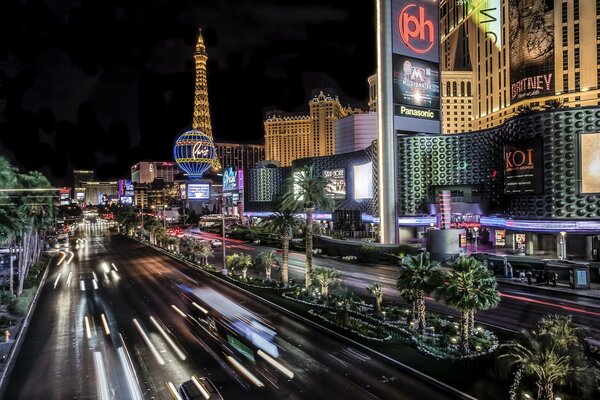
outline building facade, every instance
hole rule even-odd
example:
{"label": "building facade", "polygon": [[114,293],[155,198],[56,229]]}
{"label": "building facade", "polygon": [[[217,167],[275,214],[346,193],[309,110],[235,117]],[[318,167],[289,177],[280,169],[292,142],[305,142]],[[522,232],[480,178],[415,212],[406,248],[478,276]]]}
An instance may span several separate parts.
{"label": "building facade", "polygon": [[220,162],[223,167],[233,167],[239,170],[246,170],[250,168],[254,168],[258,163],[265,160],[265,146],[258,144],[219,143],[214,143],[215,149]]}
{"label": "building facade", "polygon": [[[452,223],[467,223],[488,230],[491,238],[501,237],[497,245],[512,248],[520,234],[527,243],[529,255],[538,250],[555,250],[562,236],[567,238],[567,253],[589,258],[600,252],[600,171],[595,167],[600,159],[600,107],[586,107],[538,111],[512,118],[498,127],[463,134],[447,135],[400,136],[397,143],[398,211],[403,238],[417,237],[431,224],[437,222],[437,198],[440,190],[449,190],[452,196]],[[273,211],[273,202],[285,189],[286,178],[293,175],[293,170],[307,163],[312,164],[318,174],[344,180],[344,193],[336,198],[334,210],[316,210],[331,220],[336,211],[358,212],[366,223],[374,221],[378,213],[377,143],[364,150],[345,154],[296,160],[290,168],[250,169],[246,194],[249,213]],[[527,164],[532,174],[526,183],[521,176],[517,186],[511,186],[514,178],[514,163],[519,164],[524,160],[511,158],[514,154],[536,154]],[[341,169],[343,173],[331,174]]]}
{"label": "building facade", "polygon": [[335,133],[335,154],[340,154],[352,152],[365,149],[371,145],[373,141],[377,139],[377,113],[373,112],[354,114],[337,119],[334,123]]}
{"label": "building facade", "polygon": [[338,97],[331,92],[322,90],[314,93],[309,103],[309,114],[286,113],[275,111],[267,113],[267,117],[264,122],[265,142],[265,159],[280,162],[282,166],[289,166],[293,160],[308,157],[323,156],[335,154],[335,127],[334,123],[337,119],[353,113],[361,112],[360,110],[345,108],[340,104]]}
{"label": "building facade", "polygon": [[157,178],[161,179],[165,182],[171,183],[174,182],[175,175],[179,174],[179,170],[176,163],[172,162],[157,162],[141,161],[131,167],[131,180],[135,183],[152,183]]}
{"label": "building facade", "polygon": [[442,74],[452,71],[472,71],[472,120],[470,130],[467,125],[463,131],[486,129],[500,125],[509,118],[531,108],[579,107],[599,105],[600,98],[599,82],[600,78],[600,3],[593,1],[571,0],[496,0],[480,1],[479,5],[461,0],[442,0],[440,4],[441,34],[441,60]]}

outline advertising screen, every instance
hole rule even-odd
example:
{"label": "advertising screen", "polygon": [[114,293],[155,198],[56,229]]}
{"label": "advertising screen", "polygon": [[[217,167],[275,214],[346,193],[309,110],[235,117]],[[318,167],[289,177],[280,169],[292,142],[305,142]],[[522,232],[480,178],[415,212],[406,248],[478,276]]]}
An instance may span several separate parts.
{"label": "advertising screen", "polygon": [[85,192],[77,192],[76,195],[76,199],[79,201],[84,201],[85,199]]}
{"label": "advertising screen", "polygon": [[471,0],[469,5],[471,8],[468,13],[473,12],[475,22],[480,31],[499,49],[502,47],[502,9],[501,0]]}
{"label": "advertising screen", "polygon": [[554,4],[554,0],[510,0],[508,8],[509,12],[510,66],[511,99],[513,102],[554,93]]}
{"label": "advertising screen", "polygon": [[187,189],[187,194],[188,200],[192,201],[199,200],[208,200],[210,197],[210,183],[189,183]]}
{"label": "advertising screen", "polygon": [[121,196],[120,199],[120,203],[123,204],[128,205],[132,205],[133,203],[133,197],[129,196]]}
{"label": "advertising screen", "polygon": [[237,177],[238,171],[233,169],[232,167],[228,167],[224,170],[223,175],[223,191],[234,191],[238,189],[238,179]]}
{"label": "advertising screen", "polygon": [[509,143],[504,146],[504,167],[505,185],[504,190],[505,194],[543,194],[543,150],[541,137],[533,139],[527,139]]}
{"label": "advertising screen", "polygon": [[440,81],[438,65],[434,63],[394,54],[393,61],[394,103],[400,105],[400,107],[395,106],[395,115],[429,119],[439,119],[440,95]]}
{"label": "advertising screen", "polygon": [[600,193],[600,133],[592,133],[590,134],[584,134],[580,135],[580,141],[581,155],[580,159],[581,193]]}
{"label": "advertising screen", "polygon": [[325,187],[325,192],[327,196],[336,199],[346,199],[346,190],[345,169],[339,168],[340,169],[326,170],[323,171],[323,176],[327,179],[327,183]]}
{"label": "advertising screen", "polygon": [[403,55],[410,56],[437,63],[439,61],[438,44],[439,30],[439,3],[431,1],[401,0],[395,0],[392,6],[392,29],[393,53]]}
{"label": "advertising screen", "polygon": [[356,165],[353,167],[354,179],[354,200],[368,199],[372,199],[373,195],[372,162],[368,162],[368,163],[360,165]]}

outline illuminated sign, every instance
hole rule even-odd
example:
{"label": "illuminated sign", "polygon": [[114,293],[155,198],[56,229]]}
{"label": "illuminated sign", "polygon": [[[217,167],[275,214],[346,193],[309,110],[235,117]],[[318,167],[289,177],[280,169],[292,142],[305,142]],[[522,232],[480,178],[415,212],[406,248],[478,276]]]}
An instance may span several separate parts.
{"label": "illuminated sign", "polygon": [[438,65],[434,63],[394,54],[393,61],[394,103],[401,105],[395,108],[395,114],[409,117],[431,119],[439,119],[440,93],[440,82]]}
{"label": "illuminated sign", "polygon": [[85,192],[77,192],[76,195],[76,199],[79,201],[84,201],[85,199]]}
{"label": "illuminated sign", "polygon": [[510,67],[511,100],[516,101],[554,93],[554,2],[546,0],[513,0],[509,9]]}
{"label": "illuminated sign", "polygon": [[495,229],[495,245],[500,247],[504,247],[506,244],[506,239],[505,241],[506,235],[506,231],[501,229],[497,229],[496,231]]}
{"label": "illuminated sign", "polygon": [[325,186],[325,195],[334,199],[346,199],[346,190],[345,169],[339,168],[340,169],[326,170],[323,171],[323,177],[327,179],[327,182]]}
{"label": "illuminated sign", "polygon": [[581,193],[600,193],[600,133],[593,133],[589,134],[581,134],[580,138],[581,158],[580,156]]}
{"label": "illuminated sign", "polygon": [[502,47],[502,33],[501,14],[502,16],[501,0],[473,0],[471,4],[474,10],[474,18],[477,25],[483,32],[486,37],[499,49]]}
{"label": "illuminated sign", "polygon": [[130,205],[134,204],[133,203],[133,197],[131,196],[121,196],[120,199],[119,198],[121,204]]}
{"label": "illuminated sign", "polygon": [[189,183],[187,186],[187,194],[188,200],[192,201],[199,200],[208,200],[210,197],[210,183]]}
{"label": "illuminated sign", "polygon": [[354,200],[373,199],[373,179],[372,162],[368,162],[368,163],[360,165],[356,165],[353,167],[354,177]]}
{"label": "illuminated sign", "polygon": [[238,189],[238,179],[237,177],[238,171],[233,169],[232,167],[228,167],[224,170],[223,175],[223,191],[234,191]]}
{"label": "illuminated sign", "polygon": [[439,58],[438,50],[439,24],[438,9],[439,5],[435,2],[430,2],[399,0],[393,3],[392,15],[393,31],[393,53],[412,56],[434,62],[437,62]]}
{"label": "illuminated sign", "polygon": [[517,142],[509,143],[504,146],[504,166],[505,186],[504,190],[505,194],[543,194],[543,164],[542,143],[541,138],[521,140]]}
{"label": "illuminated sign", "polygon": [[210,150],[209,146],[205,145],[204,142],[196,142],[193,146],[192,150],[192,154],[193,158],[208,158],[209,156],[209,150]]}

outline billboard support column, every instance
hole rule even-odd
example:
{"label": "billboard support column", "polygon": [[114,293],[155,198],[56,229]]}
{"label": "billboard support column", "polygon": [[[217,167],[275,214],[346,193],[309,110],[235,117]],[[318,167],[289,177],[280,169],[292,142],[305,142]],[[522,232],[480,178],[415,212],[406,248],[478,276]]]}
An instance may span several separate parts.
{"label": "billboard support column", "polygon": [[398,242],[398,219],[397,212],[398,196],[397,189],[396,135],[393,121],[394,117],[392,68],[392,35],[391,10],[392,2],[388,0],[376,0],[377,34],[377,92],[378,132],[378,182],[380,229],[380,237],[381,243],[393,244]]}

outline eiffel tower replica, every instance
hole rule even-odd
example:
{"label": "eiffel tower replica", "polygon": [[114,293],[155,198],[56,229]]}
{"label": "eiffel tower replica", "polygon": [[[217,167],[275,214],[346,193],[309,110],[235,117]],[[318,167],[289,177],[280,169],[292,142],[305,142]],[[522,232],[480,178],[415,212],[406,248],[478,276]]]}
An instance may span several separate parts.
{"label": "eiffel tower replica", "polygon": [[[214,140],[213,135],[210,114],[209,99],[208,95],[206,66],[208,58],[202,35],[201,29],[199,29],[194,55],[195,65],[195,81],[194,104],[192,129],[201,131],[207,136]],[[216,155],[212,166],[213,170],[217,170],[221,169],[220,161]]]}

